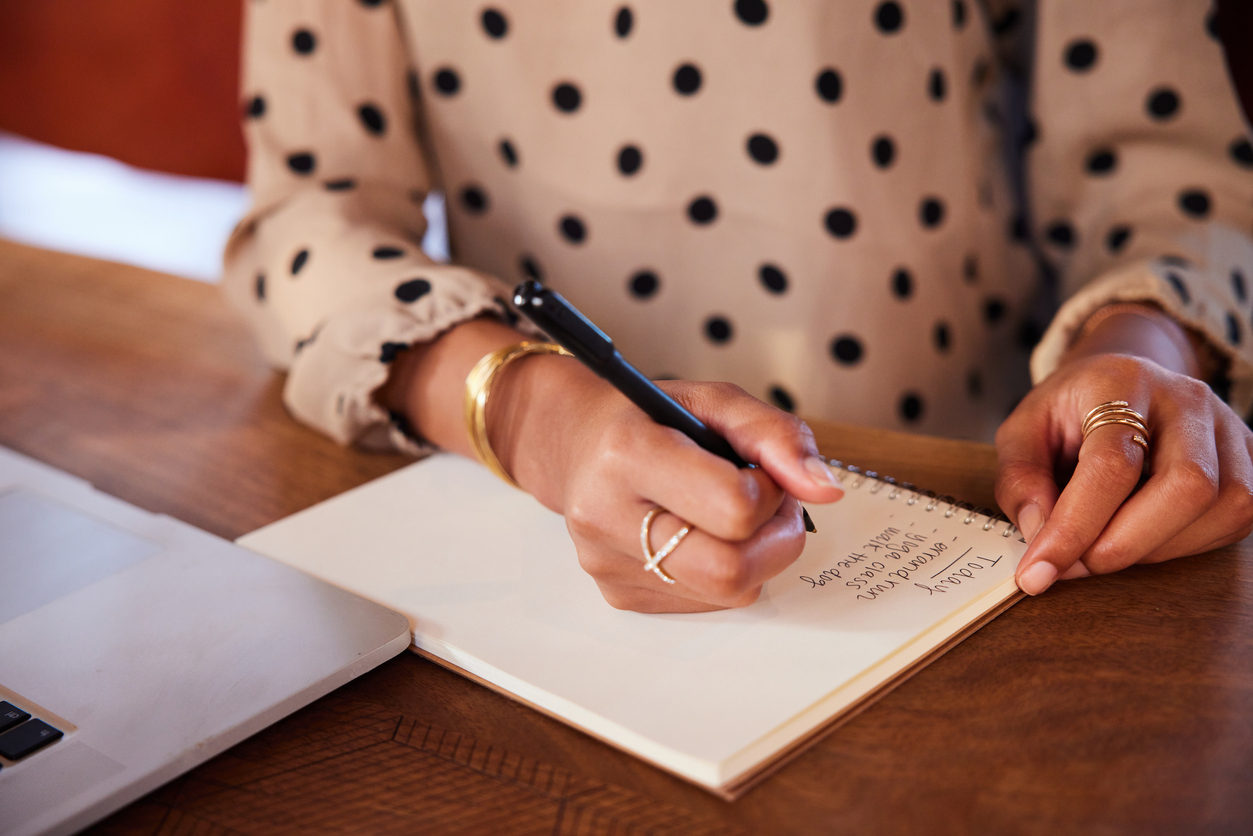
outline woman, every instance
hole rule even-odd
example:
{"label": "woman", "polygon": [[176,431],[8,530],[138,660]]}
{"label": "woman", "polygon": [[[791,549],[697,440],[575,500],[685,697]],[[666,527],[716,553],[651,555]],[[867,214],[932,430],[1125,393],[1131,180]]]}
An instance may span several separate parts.
{"label": "woman", "polygon": [[[254,206],[227,248],[226,279],[274,362],[290,370],[285,400],[297,415],[342,441],[495,453],[501,473],[565,516],[582,562],[613,606],[650,611],[688,611],[743,605],[797,556],[804,541],[797,501],[834,502],[842,491],[793,412],[984,439],[997,432],[997,499],[1031,544],[1017,572],[1021,588],[1036,595],[1056,581],[1204,551],[1245,536],[1253,525],[1251,435],[1239,417],[1253,398],[1247,278],[1253,276],[1253,150],[1226,73],[1208,2],[928,2],[900,0],[489,3],[482,6],[433,0],[250,2],[244,88]],[[505,351],[528,338],[503,300],[522,277],[541,277],[591,316],[647,374],[727,383],[669,383],[666,388],[762,468],[740,471],[655,424],[569,357]],[[420,251],[423,197],[434,186],[447,193],[454,264],[435,264]],[[462,409],[468,375],[474,367],[494,373],[483,434],[468,433]],[[645,556],[685,527],[660,573],[640,573],[642,528]],[[1030,358],[1034,388],[1022,399],[1038,316],[1052,319]],[[1079,459],[1063,492],[1053,469]]]}

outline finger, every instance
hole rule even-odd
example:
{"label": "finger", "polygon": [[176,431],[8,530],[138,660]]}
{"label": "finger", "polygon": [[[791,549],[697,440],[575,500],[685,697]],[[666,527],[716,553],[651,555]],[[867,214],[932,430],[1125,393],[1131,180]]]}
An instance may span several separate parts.
{"label": "finger", "polygon": [[1003,423],[996,436],[997,466],[995,493],[998,505],[1019,529],[1030,545],[1052,512],[1058,498],[1053,462],[1062,444],[1061,433],[1054,428],[1050,409],[1028,400]]}
{"label": "finger", "polygon": [[1094,431],[1081,445],[1078,464],[1072,478],[1060,495],[1052,513],[1022,558],[1016,576],[1019,588],[1031,595],[1041,594],[1059,577],[1065,574],[1093,544],[1138,482],[1143,466],[1143,449],[1131,440],[1133,429],[1121,426],[1107,426]]}
{"label": "finger", "polygon": [[1185,529],[1138,560],[1144,563],[1154,563],[1182,556],[1201,553],[1233,543],[1248,536],[1253,526],[1253,434],[1233,413],[1228,420],[1220,420],[1214,432],[1220,471],[1217,497],[1204,514]]}
{"label": "finger", "polygon": [[763,469],[742,469],[702,449],[678,431],[642,419],[626,428],[629,436],[614,446],[621,458],[617,463],[620,481],[644,503],[633,507],[629,511],[641,517],[654,504],[659,505],[720,540],[744,541],[776,513],[786,494]]}
{"label": "finger", "polygon": [[844,495],[836,473],[820,458],[811,429],[798,418],[754,398],[738,386],[722,383],[715,384],[685,385],[676,383],[667,387],[671,394],[727,440],[743,458],[760,466],[786,491],[802,500],[819,503],[834,502]]}
{"label": "finger", "polygon": [[[624,587],[641,587],[696,600],[719,607],[744,606],[755,601],[762,585],[789,565],[798,557],[804,545],[804,533],[795,499],[789,501],[748,540],[738,543],[729,543],[694,528],[661,563],[662,571],[677,582],[669,586],[652,572],[645,570],[637,523],[632,542],[619,544],[620,550],[600,549],[585,555],[580,549],[580,563],[600,583]],[[660,513],[653,522],[649,547],[655,552],[683,525],[683,521],[669,513]]]}
{"label": "finger", "polygon": [[[1223,533],[1213,527],[1218,520],[1202,522],[1219,497],[1220,477],[1219,451],[1213,410],[1203,401],[1199,410],[1185,402],[1168,401],[1154,406],[1152,445],[1152,475],[1136,493],[1119,508],[1103,531],[1083,555],[1083,563],[1094,574],[1110,573],[1137,563],[1186,531],[1192,532],[1183,539],[1195,546],[1211,542]],[[1092,439],[1113,427],[1104,427],[1094,431]],[[1125,436],[1133,431],[1119,428]]]}

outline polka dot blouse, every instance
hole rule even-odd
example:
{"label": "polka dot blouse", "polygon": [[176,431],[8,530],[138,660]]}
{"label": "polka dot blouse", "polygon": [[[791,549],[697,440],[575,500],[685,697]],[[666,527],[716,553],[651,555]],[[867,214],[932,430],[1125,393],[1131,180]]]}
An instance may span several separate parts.
{"label": "polka dot blouse", "polygon": [[[511,319],[505,300],[519,279],[540,277],[593,317],[647,375],[734,381],[762,399],[802,415],[987,440],[1031,382],[1047,375],[1091,312],[1116,300],[1150,300],[1203,337],[1227,360],[1228,396],[1241,412],[1252,402],[1253,148],[1229,80],[1208,0],[683,0],[487,0],[256,0],[248,4],[243,106],[254,205],[227,245],[225,280],[276,365],[290,370],[285,397],[295,414],[343,442],[410,444],[371,397],[405,348],[487,311]],[[433,189],[446,194],[453,262],[436,264],[421,252],[423,198]]]}

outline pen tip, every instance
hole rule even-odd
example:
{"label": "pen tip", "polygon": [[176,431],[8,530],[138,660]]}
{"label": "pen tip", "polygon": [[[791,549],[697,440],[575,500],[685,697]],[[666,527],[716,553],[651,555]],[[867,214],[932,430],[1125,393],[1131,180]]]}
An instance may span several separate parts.
{"label": "pen tip", "polygon": [[806,509],[802,505],[802,513],[806,531],[809,533],[816,533],[817,531],[816,527]]}

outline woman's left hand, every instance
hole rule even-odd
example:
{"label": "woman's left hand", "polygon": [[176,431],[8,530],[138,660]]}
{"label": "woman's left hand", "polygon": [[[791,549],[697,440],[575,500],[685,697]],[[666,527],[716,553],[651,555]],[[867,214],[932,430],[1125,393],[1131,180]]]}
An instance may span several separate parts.
{"label": "woman's left hand", "polygon": [[[1245,423],[1202,382],[1181,371],[1195,366],[1195,358],[1180,356],[1180,341],[1159,328],[1179,327],[1159,313],[1114,315],[1103,321],[1085,345],[1077,345],[1064,363],[1024,399],[998,431],[996,494],[999,506],[1020,528],[1029,545],[1016,573],[1019,587],[1033,596],[1046,590],[1056,580],[1113,572],[1137,563],[1154,563],[1219,548],[1248,536],[1253,527],[1253,434]],[[1081,429],[1085,415],[1097,405],[1122,400],[1144,416],[1149,432],[1147,452],[1131,439],[1136,430],[1116,423],[1095,429],[1085,442]],[[1056,474],[1073,467],[1073,475],[1061,490]]]}

